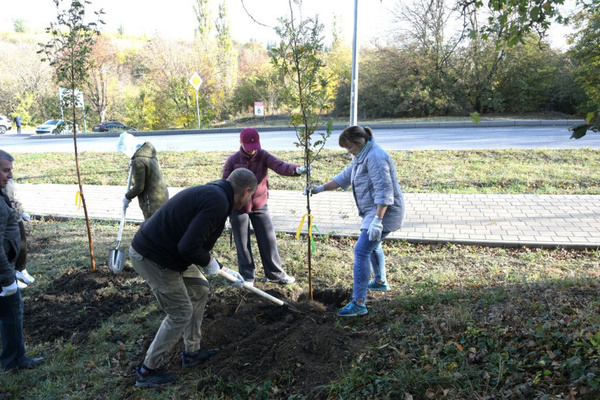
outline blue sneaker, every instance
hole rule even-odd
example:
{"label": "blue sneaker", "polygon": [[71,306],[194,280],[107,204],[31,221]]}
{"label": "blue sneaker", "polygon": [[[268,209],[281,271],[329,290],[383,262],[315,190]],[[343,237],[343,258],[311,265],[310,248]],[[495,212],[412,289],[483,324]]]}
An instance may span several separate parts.
{"label": "blue sneaker", "polygon": [[388,284],[386,283],[381,284],[374,280],[373,280],[369,282],[368,286],[368,290],[375,291],[386,291],[390,290],[390,288]]}
{"label": "blue sneaker", "polygon": [[351,301],[337,313],[338,316],[345,317],[350,317],[359,315],[363,315],[368,313],[368,311],[365,305],[360,305],[356,304],[354,300]]}

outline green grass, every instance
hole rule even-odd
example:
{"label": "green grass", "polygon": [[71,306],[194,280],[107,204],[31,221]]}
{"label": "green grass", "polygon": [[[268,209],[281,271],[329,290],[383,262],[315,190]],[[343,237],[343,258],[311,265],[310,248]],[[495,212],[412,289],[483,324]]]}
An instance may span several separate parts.
{"label": "green grass", "polygon": [[[461,193],[512,194],[600,194],[600,150],[586,148],[565,150],[482,150],[460,151],[390,151],[396,167],[401,188],[407,193]],[[221,177],[222,167],[230,152],[166,152],[158,153],[166,184],[172,187],[184,187],[206,183]],[[73,155],[66,153],[46,153],[42,154],[19,154],[14,171],[17,182],[34,183],[75,184],[77,180]],[[119,153],[95,153],[85,152],[80,155],[80,166],[84,185],[125,185],[127,177],[127,157]],[[351,158],[342,151],[326,150],[313,166],[313,180],[324,184],[349,164]],[[301,190],[303,181],[270,173],[269,181],[271,190]],[[302,163],[301,151],[272,151],[274,155],[285,161]]]}
{"label": "green grass", "polygon": [[[384,245],[391,292],[371,293],[368,298],[369,317],[334,320],[340,328],[369,333],[376,344],[353,355],[351,365],[334,378],[321,395],[330,398],[374,398],[458,399],[508,398],[565,399],[571,394],[578,399],[597,399],[600,382],[600,301],[598,297],[600,265],[598,251],[490,248],[455,245],[428,246],[386,241]],[[0,396],[25,399],[102,398],[170,399],[205,398],[279,398],[273,390],[274,382],[250,382],[233,380],[221,381],[209,394],[197,392],[196,382],[204,377],[203,370],[172,387],[162,390],[138,390],[120,383],[130,372],[131,359],[140,352],[141,338],[156,331],[162,317],[153,301],[128,313],[113,314],[83,342],[27,343],[29,355],[46,355],[49,361],[36,370],[1,376]],[[24,292],[26,304],[47,291],[58,277],[69,271],[91,271],[83,221],[57,222],[31,221],[29,233],[35,244],[35,251],[30,253],[28,269],[37,277],[36,283]],[[317,251],[313,257],[314,289],[350,288],[352,284],[353,239],[317,239]],[[298,278],[296,288],[307,291],[306,242],[289,235],[278,235],[283,265]],[[103,258],[112,247],[117,224],[92,222],[96,255]],[[235,263],[235,252],[229,248],[228,236],[218,240],[215,254],[226,266]],[[123,238],[124,247],[129,242],[137,227],[127,224]],[[127,283],[141,288],[144,284],[139,277]],[[115,331],[119,333],[119,342],[112,339]],[[259,267],[257,272],[260,279],[263,269]]]}
{"label": "green grass", "polygon": [[[599,252],[558,249],[510,249],[452,245],[428,246],[386,241],[384,245],[391,292],[369,294],[367,317],[334,321],[339,328],[371,334],[377,344],[351,356],[353,361],[319,393],[327,398],[472,399],[597,399],[600,395],[600,305]],[[200,391],[195,384],[202,374],[167,389],[140,391],[119,383],[129,374],[131,359],[140,353],[142,338],[155,332],[162,318],[155,300],[128,313],[113,314],[83,342],[27,343],[29,356],[46,355],[49,361],[38,369],[0,376],[0,398],[46,399],[131,398],[139,399],[238,398],[277,398],[273,382],[219,381],[210,395]],[[600,194],[600,151],[589,149],[571,150],[427,151],[391,152],[404,192],[578,194]],[[83,221],[60,222],[31,221],[29,235],[36,243],[29,257],[29,269],[38,279],[24,292],[26,304],[50,289],[57,278],[69,271],[90,271],[89,250]],[[327,237],[317,241],[317,251],[313,257],[315,290],[351,288],[354,240]],[[229,153],[163,152],[159,154],[167,185],[178,187],[200,184],[219,178],[221,167]],[[54,153],[50,154],[20,154],[14,166],[17,181],[27,183],[77,183],[71,154]],[[127,160],[119,153],[82,153],[80,158],[84,184],[125,185]],[[282,261],[289,273],[297,277],[296,289],[307,291],[306,242],[287,235],[277,236]],[[351,159],[341,151],[326,151],[314,166],[314,180],[324,182],[343,169]],[[117,224],[92,221],[96,257],[105,257],[113,246]],[[219,241],[214,253],[226,265],[236,265],[235,251],[230,249],[226,236]],[[301,182],[271,174],[270,189],[300,190]],[[299,162],[300,152],[272,152],[285,161]],[[138,227],[127,225],[122,236],[125,248]],[[138,277],[127,283],[140,290],[145,285]],[[120,335],[119,343],[111,339],[116,331]]]}

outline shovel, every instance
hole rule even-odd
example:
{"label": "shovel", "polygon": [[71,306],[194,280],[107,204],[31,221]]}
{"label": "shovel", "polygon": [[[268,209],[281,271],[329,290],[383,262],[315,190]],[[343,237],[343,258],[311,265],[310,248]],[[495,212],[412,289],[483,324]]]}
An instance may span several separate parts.
{"label": "shovel", "polygon": [[[269,300],[277,305],[286,307],[289,311],[298,312],[294,307],[287,303],[249,284],[245,282],[241,285],[246,289],[249,290],[262,297]],[[232,282],[236,282],[238,280],[234,277],[221,269],[218,271],[218,275]]]}
{"label": "shovel", "polygon": [[[125,261],[125,253],[119,249],[121,241],[125,218],[127,206],[123,205],[123,209],[115,249],[110,251],[108,262],[108,268],[113,274],[117,275],[123,270]],[[126,193],[130,188],[132,176],[132,164],[130,159],[129,166],[129,172],[127,184],[127,188]]]}

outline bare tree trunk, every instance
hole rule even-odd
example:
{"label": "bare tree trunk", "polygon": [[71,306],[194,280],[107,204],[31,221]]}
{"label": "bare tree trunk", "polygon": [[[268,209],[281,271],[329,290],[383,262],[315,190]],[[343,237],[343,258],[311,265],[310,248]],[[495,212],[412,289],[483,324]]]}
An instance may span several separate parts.
{"label": "bare tree trunk", "polygon": [[94,272],[96,268],[93,248],[93,244],[91,230],[87,208],[84,194],[83,189],[79,165],[77,143],[76,113],[75,91],[75,87],[73,85],[71,88],[72,97],[71,100],[72,104],[73,122],[73,134],[74,148],[76,167],[78,182],[79,189],[79,193],[84,210],[85,219],[86,223],[90,251],[91,263]]}
{"label": "bare tree trunk", "polygon": [[[308,225],[308,252],[308,268],[309,278],[308,276],[310,300],[313,300],[312,273],[311,259],[312,249],[311,243],[312,239],[312,234],[311,236],[313,222],[312,218],[310,202],[310,193],[307,192],[310,187],[310,174],[307,170],[306,179],[306,183],[307,193],[306,197],[307,201]],[[305,165],[310,166],[309,154],[308,141],[308,135],[305,144]]]}

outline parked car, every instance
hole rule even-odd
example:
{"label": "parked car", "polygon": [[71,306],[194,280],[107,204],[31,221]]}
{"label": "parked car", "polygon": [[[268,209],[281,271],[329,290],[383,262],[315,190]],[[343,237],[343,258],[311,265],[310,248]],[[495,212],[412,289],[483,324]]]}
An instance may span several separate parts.
{"label": "parked car", "polygon": [[132,127],[129,127],[119,122],[113,121],[107,121],[94,126],[92,130],[95,132],[121,131],[136,131],[136,128]]}
{"label": "parked car", "polygon": [[63,133],[68,134],[73,132],[73,124],[70,120],[54,119],[53,120],[49,120],[40,125],[36,127],[36,133],[39,134],[49,133],[54,134],[59,134]]}
{"label": "parked car", "polygon": [[6,131],[11,130],[12,126],[11,120],[4,116],[0,116],[0,134],[4,134]]}

